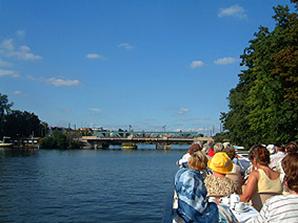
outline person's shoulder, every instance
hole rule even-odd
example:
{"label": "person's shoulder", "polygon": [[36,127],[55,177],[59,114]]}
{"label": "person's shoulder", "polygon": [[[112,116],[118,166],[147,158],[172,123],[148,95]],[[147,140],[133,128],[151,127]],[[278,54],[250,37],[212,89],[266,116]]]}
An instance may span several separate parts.
{"label": "person's shoulder", "polygon": [[290,195],[277,195],[270,198],[265,202],[268,205],[274,205],[281,206],[289,203],[289,201],[290,201],[294,202],[292,201],[298,202],[298,196],[296,195],[288,194]]}
{"label": "person's shoulder", "polygon": [[179,168],[176,174],[176,175],[181,174],[188,171],[188,168],[184,167],[180,168]]}
{"label": "person's shoulder", "polygon": [[209,175],[207,175],[204,180],[206,182],[204,183],[209,183],[213,181],[214,180],[214,176],[211,174]]}
{"label": "person's shoulder", "polygon": [[251,177],[257,177],[257,179],[261,171],[260,170],[262,169],[258,169],[256,170],[252,170],[250,174]]}

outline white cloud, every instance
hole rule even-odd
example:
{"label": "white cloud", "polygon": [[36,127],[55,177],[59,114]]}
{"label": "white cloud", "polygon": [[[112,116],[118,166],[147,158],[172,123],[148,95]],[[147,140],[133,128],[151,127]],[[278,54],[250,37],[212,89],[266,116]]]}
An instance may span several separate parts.
{"label": "white cloud", "polygon": [[17,71],[12,70],[0,69],[0,77],[11,77],[15,78],[19,77],[19,75]]}
{"label": "white cloud", "polygon": [[13,40],[14,39],[6,39],[2,41],[0,45],[0,54],[7,57],[12,57],[21,60],[29,61],[33,61],[42,59],[43,58],[39,55],[32,53],[32,52],[29,46],[25,45],[19,46],[20,47],[15,47]]}
{"label": "white cloud", "polygon": [[0,67],[10,67],[13,65],[9,62],[5,61],[1,59],[0,60]]}
{"label": "white cloud", "polygon": [[86,56],[86,58],[93,60],[97,60],[95,59],[102,60],[106,58],[103,56],[103,55],[95,53],[88,53]]}
{"label": "white cloud", "polygon": [[200,60],[195,60],[197,61],[192,61],[191,65],[190,65],[192,69],[194,69],[204,66],[204,62]]}
{"label": "white cloud", "polygon": [[52,78],[47,79],[46,82],[52,85],[57,87],[61,87],[65,86],[66,87],[77,86],[81,83],[80,82],[79,80],[71,80],[59,78],[52,77]]}
{"label": "white cloud", "polygon": [[99,108],[89,108],[89,111],[96,113],[100,113],[101,111],[101,109]]}
{"label": "white cloud", "polygon": [[184,107],[181,107],[178,112],[178,114],[182,114],[181,115],[186,113],[189,112],[189,109]]}
{"label": "white cloud", "polygon": [[214,61],[215,64],[221,65],[225,65],[234,63],[238,60],[234,57],[222,57],[224,58],[219,58]]}
{"label": "white cloud", "polygon": [[237,17],[242,19],[247,17],[246,13],[245,12],[244,8],[240,7],[242,6],[237,5],[233,5],[227,8],[222,8],[219,10],[218,17],[222,17],[229,16]]}
{"label": "white cloud", "polygon": [[120,48],[123,48],[127,50],[133,49],[135,47],[128,43],[121,43],[117,46]]}

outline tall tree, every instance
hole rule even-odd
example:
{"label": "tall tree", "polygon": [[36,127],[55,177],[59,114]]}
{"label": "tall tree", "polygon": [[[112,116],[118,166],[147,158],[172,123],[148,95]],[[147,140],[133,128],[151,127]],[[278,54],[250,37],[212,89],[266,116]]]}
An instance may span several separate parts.
{"label": "tall tree", "polygon": [[6,116],[10,111],[11,113],[11,108],[13,104],[14,103],[9,103],[9,101],[7,95],[1,94],[0,92],[0,136],[2,137],[4,133],[3,127],[5,118],[5,114]]}
{"label": "tall tree", "polygon": [[26,111],[23,112],[18,110],[13,110],[6,116],[5,121],[3,126],[6,136],[9,136],[15,138],[22,137],[37,136],[41,136],[43,131],[43,127],[41,122],[38,117],[34,113],[30,113]]}
{"label": "tall tree", "polygon": [[265,27],[261,27],[249,44],[241,56],[242,60],[242,65],[246,68],[239,75],[239,82],[237,86],[230,91],[229,100],[229,112],[221,114],[221,118],[225,129],[229,131],[230,138],[233,142],[249,146],[255,143],[261,143],[283,142],[298,139],[298,77],[297,73],[298,69],[298,24],[297,13],[290,13],[288,6],[278,6],[274,8],[275,14],[273,17],[276,22],[275,29],[271,32]]}

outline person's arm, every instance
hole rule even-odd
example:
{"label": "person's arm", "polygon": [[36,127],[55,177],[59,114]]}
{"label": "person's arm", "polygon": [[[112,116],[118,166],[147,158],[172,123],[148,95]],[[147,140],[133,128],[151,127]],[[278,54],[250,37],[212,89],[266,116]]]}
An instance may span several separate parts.
{"label": "person's arm", "polygon": [[258,181],[258,172],[256,171],[252,171],[249,176],[242,195],[240,195],[240,201],[245,202],[249,201],[252,197],[256,190]]}

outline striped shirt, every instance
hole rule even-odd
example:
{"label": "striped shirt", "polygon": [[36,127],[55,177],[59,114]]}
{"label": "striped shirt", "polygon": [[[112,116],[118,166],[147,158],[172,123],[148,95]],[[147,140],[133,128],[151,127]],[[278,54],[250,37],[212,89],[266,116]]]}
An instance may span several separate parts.
{"label": "striped shirt", "polygon": [[268,223],[266,222],[275,223],[298,223],[298,195],[292,194],[288,194],[290,195],[281,195],[275,196],[266,201],[258,216],[250,221],[248,222],[253,223]]}

